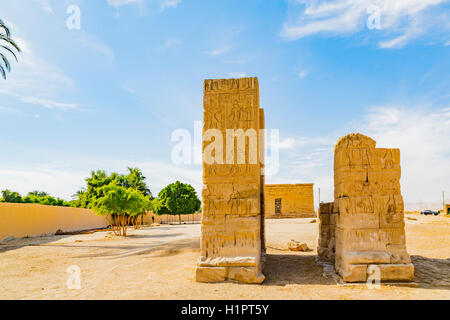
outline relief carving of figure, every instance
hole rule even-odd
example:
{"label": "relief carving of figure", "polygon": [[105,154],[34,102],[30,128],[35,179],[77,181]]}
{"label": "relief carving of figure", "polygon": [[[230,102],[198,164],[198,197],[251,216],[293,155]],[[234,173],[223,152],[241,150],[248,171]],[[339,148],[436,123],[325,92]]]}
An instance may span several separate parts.
{"label": "relief carving of figure", "polygon": [[389,168],[393,168],[394,164],[393,160],[392,151],[390,150],[386,150],[384,155],[382,159],[382,168],[385,169]]}
{"label": "relief carving of figure", "polygon": [[384,217],[384,222],[387,224],[396,223],[400,221],[401,219],[400,215],[396,212],[396,207],[395,200],[393,195],[392,195],[388,197],[388,200],[386,204],[386,209]]}
{"label": "relief carving of figure", "polygon": [[239,191],[235,189],[234,183],[232,183],[232,190],[229,197],[228,203],[231,204],[230,212],[233,213],[233,211],[237,214],[239,213],[240,201],[241,196]]}

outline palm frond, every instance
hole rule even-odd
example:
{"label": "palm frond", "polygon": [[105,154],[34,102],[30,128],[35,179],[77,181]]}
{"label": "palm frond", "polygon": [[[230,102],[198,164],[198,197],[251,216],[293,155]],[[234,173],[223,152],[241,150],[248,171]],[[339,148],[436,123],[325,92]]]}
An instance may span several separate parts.
{"label": "palm frond", "polygon": [[6,74],[4,69],[2,65],[0,65],[0,73],[5,80],[6,80]]}
{"label": "palm frond", "polygon": [[19,52],[21,52],[20,48],[19,47],[12,39],[4,35],[0,34],[0,40],[2,40],[10,44]]}
{"label": "palm frond", "polygon": [[11,67],[9,62],[7,58],[0,52],[0,56],[4,63],[8,72],[12,71],[11,70]]}
{"label": "palm frond", "polygon": [[7,27],[3,21],[3,20],[0,19],[0,29],[4,29],[7,37],[9,38],[10,36],[10,31],[8,27]]}
{"label": "palm frond", "polygon": [[16,61],[17,63],[18,61],[16,54],[10,49],[10,48],[6,46],[0,45],[0,47],[10,52],[14,57]]}

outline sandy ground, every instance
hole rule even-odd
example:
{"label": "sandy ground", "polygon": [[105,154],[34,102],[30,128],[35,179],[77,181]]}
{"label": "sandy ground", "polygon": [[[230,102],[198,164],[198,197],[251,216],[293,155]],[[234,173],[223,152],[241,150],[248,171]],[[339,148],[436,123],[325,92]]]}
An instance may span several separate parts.
{"label": "sandy ground", "polygon": [[[332,278],[324,277],[322,267],[315,264],[318,225],[309,219],[266,220],[268,253],[265,271],[266,281],[261,285],[238,284],[233,282],[209,284],[195,282],[195,266],[199,253],[200,224],[149,227],[139,230],[131,230],[128,238],[116,237],[105,231],[85,234],[18,239],[5,243],[0,243],[0,299],[7,299],[450,299],[450,218],[425,216],[409,213],[406,217],[407,247],[415,266],[415,280],[418,287],[384,286],[380,289],[370,289],[363,285],[340,285]],[[81,269],[81,289],[68,289],[67,284],[68,277],[67,268],[74,265]],[[306,242],[313,250],[308,252],[291,252],[282,250],[290,239]]]}

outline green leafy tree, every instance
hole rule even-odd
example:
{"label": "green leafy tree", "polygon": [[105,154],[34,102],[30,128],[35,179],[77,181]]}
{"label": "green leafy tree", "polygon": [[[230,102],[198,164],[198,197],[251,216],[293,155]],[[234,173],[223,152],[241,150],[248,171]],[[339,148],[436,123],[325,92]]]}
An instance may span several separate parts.
{"label": "green leafy tree", "polygon": [[23,201],[22,197],[21,196],[18,192],[13,192],[8,189],[6,189],[2,191],[2,197],[1,202],[16,203],[22,203]]}
{"label": "green leafy tree", "polygon": [[71,206],[70,202],[67,202],[62,199],[53,197],[48,194],[49,193],[38,191],[33,191],[28,193],[26,197],[23,198],[23,202],[26,203],[32,203],[45,205],[58,206]]}
{"label": "green leafy tree", "polygon": [[131,188],[139,191],[140,192],[145,196],[152,198],[152,194],[146,183],[146,179],[145,175],[144,177],[142,172],[139,168],[135,168],[127,167],[128,173],[127,175],[122,175],[118,177],[119,183],[123,186],[127,188]]}
{"label": "green leafy tree", "polygon": [[92,209],[99,215],[110,215],[115,216],[116,223],[113,227],[113,230],[116,235],[126,236],[127,227],[130,223],[132,218],[141,213],[146,211],[151,205],[150,199],[137,190],[130,188],[126,188],[118,184],[118,181],[112,181],[110,184],[100,187],[99,191],[100,197],[96,198],[92,205]]}
{"label": "green leafy tree", "polygon": [[[147,197],[149,201],[152,199],[152,194],[146,183],[146,178],[142,172],[139,168],[135,168],[127,167],[128,174],[124,175],[119,175],[117,179],[120,185],[126,188],[131,188],[131,189],[139,191],[143,196]],[[146,212],[150,210],[151,205],[148,210],[144,211],[133,217],[131,221],[136,230],[141,227],[143,221],[143,217],[146,213]]]}
{"label": "green leafy tree", "polygon": [[32,195],[40,197],[44,197],[50,195],[47,192],[39,191],[36,190],[36,191],[29,192],[28,194],[29,196]]}
{"label": "green leafy tree", "polygon": [[119,179],[119,175],[117,173],[113,173],[108,176],[105,171],[98,170],[96,171],[91,171],[91,176],[85,179],[87,187],[78,191],[76,195],[77,199],[74,201],[73,206],[77,207],[86,208],[92,208],[93,203],[99,198],[103,196],[102,187],[108,185],[113,181],[117,181]]}
{"label": "green leafy tree", "polygon": [[11,37],[11,34],[9,29],[4,22],[0,18],[0,59],[1,57],[0,64],[0,73],[5,80],[6,78],[6,71],[10,72],[11,68],[10,62],[5,54],[7,52],[14,57],[17,62],[18,60],[16,54],[14,51],[21,52],[19,47]]}
{"label": "green leafy tree", "polygon": [[17,192],[13,192],[7,189],[2,191],[2,197],[0,200],[0,202],[19,203],[30,203],[46,205],[57,206],[70,206],[71,203],[59,198],[52,197],[48,193],[44,192],[37,191],[29,192],[24,198]]}
{"label": "green leafy tree", "polygon": [[[74,199],[71,203],[72,206],[93,209],[94,203],[105,195],[103,187],[109,185],[113,182],[126,189],[134,190],[146,197],[146,202],[150,203],[150,206],[145,206],[151,209],[152,207],[151,203],[152,196],[151,192],[146,183],[146,178],[140,169],[128,167],[126,175],[120,175],[114,172],[109,175],[104,171],[99,170],[91,172],[91,176],[86,179],[86,188],[80,189],[77,193],[72,196]],[[137,230],[140,227],[143,215],[149,210],[147,209],[132,217],[131,222]],[[117,216],[114,212],[111,217],[116,220]]]}
{"label": "green leafy tree", "polygon": [[174,183],[170,184],[160,191],[158,195],[158,199],[154,206],[155,213],[159,214],[159,215],[163,214],[178,215],[181,224],[181,214],[191,214],[197,212],[201,206],[201,202],[198,197],[194,188],[189,184],[185,184],[177,181]]}

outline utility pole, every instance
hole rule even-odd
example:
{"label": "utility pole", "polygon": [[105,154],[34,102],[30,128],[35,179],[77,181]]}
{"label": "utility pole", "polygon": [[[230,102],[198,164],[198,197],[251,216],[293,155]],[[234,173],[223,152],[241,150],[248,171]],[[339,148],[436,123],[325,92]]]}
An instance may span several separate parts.
{"label": "utility pole", "polygon": [[318,195],[319,201],[319,205],[320,207],[320,202],[321,204],[320,199],[320,188],[318,188]]}
{"label": "utility pole", "polygon": [[442,191],[442,207],[444,211],[445,209],[445,202],[444,191]]}

